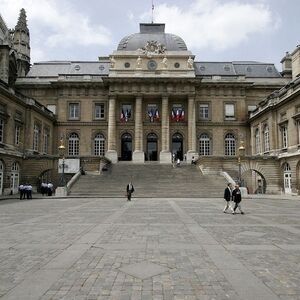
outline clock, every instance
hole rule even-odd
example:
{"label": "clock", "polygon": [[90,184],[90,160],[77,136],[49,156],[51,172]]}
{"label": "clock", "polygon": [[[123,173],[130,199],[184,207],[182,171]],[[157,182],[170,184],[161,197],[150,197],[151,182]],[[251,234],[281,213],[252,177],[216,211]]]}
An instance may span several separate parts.
{"label": "clock", "polygon": [[148,69],[151,70],[156,70],[157,66],[157,65],[156,61],[152,60],[149,60],[147,64]]}

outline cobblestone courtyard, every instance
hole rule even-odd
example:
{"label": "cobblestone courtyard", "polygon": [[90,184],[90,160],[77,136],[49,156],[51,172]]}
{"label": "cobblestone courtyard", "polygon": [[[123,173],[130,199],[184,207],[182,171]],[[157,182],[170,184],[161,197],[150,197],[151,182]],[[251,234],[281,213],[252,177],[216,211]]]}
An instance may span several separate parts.
{"label": "cobblestone courtyard", "polygon": [[289,200],[269,199],[244,199],[243,204],[246,215],[223,214],[223,203],[221,199],[133,199],[132,203],[120,198],[90,199],[76,198],[59,199],[46,198],[27,201],[10,200],[0,201],[0,300],[54,299],[182,299],[229,299],[233,300],[254,299],[261,300],[286,299],[300,299],[300,202],[297,198]]}

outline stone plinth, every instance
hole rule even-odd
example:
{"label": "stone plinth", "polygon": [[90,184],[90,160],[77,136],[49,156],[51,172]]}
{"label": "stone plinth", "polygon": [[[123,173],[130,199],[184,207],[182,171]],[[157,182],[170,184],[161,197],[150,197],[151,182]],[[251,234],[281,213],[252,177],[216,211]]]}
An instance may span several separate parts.
{"label": "stone plinth", "polygon": [[134,163],[144,163],[145,159],[145,156],[143,151],[142,151],[136,150],[138,151],[134,151],[132,157],[133,164]]}
{"label": "stone plinth", "polygon": [[65,185],[64,187],[57,187],[55,191],[55,196],[62,197],[64,197],[68,195],[68,189]]}
{"label": "stone plinth", "polygon": [[105,155],[105,157],[109,159],[111,162],[112,163],[114,164],[118,162],[118,156],[116,151],[114,150],[108,150]]}
{"label": "stone plinth", "polygon": [[171,152],[167,151],[161,151],[160,154],[160,163],[163,164],[171,164],[172,160]]}

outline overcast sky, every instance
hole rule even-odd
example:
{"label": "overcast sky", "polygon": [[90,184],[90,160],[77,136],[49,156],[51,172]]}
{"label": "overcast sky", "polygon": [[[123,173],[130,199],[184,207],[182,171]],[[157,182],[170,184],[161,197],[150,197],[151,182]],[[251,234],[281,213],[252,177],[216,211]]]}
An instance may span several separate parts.
{"label": "overcast sky", "polygon": [[[188,47],[196,56],[196,61],[227,61],[246,60],[268,62],[274,63],[281,71],[280,62],[286,51],[293,51],[300,42],[299,22],[300,0],[154,0],[154,22],[166,23],[166,32],[177,34],[184,39]],[[97,60],[98,56],[107,56],[115,50],[122,37],[139,31],[139,22],[151,22],[151,0],[87,0],[83,1],[75,0],[0,0],[0,12],[8,27],[12,28],[16,25],[20,9],[25,8],[31,36],[31,62],[50,60]]]}

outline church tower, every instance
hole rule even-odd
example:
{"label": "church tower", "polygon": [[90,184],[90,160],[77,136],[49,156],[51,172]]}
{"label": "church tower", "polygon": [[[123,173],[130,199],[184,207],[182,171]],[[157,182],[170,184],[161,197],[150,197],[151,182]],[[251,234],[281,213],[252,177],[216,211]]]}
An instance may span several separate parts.
{"label": "church tower", "polygon": [[13,46],[16,52],[17,52],[18,59],[18,76],[25,76],[28,72],[30,68],[30,36],[26,18],[26,13],[24,8],[22,8],[20,12],[20,13],[17,25],[15,26],[13,38]]}

